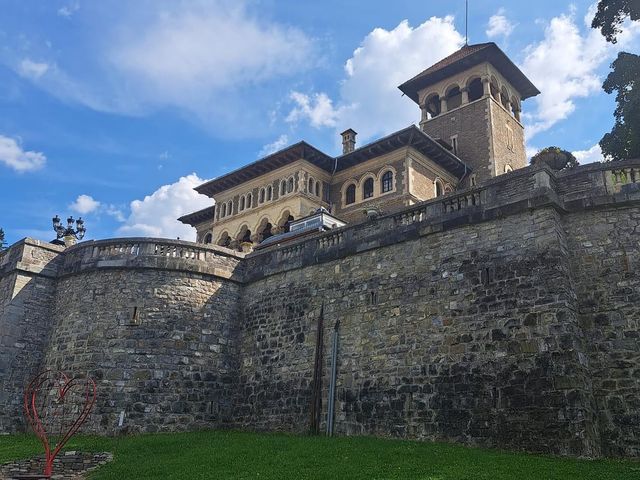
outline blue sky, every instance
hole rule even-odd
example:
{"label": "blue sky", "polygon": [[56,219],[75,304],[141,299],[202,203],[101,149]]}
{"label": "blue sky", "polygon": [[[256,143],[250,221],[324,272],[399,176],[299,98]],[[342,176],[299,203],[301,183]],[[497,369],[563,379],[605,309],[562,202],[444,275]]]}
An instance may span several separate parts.
{"label": "blue sky", "polygon": [[[339,153],[339,132],[350,127],[358,131],[360,144],[419,121],[419,109],[395,87],[461,46],[464,41],[464,1],[263,1],[161,1],[3,0],[3,14],[0,18],[0,221],[10,244],[25,236],[51,240],[51,216],[83,215],[90,239],[138,235],[193,239],[193,230],[174,221],[176,217],[212,204],[192,191],[193,186],[250,162],[273,150],[304,139],[330,154]],[[627,24],[617,46],[608,45],[598,33],[587,26],[594,13],[594,2],[470,0],[469,43],[495,41],[543,92],[523,104],[528,150],[555,144],[575,152],[584,163],[599,159],[598,140],[612,127],[614,102],[600,87],[618,50],[640,52],[640,24]]]}

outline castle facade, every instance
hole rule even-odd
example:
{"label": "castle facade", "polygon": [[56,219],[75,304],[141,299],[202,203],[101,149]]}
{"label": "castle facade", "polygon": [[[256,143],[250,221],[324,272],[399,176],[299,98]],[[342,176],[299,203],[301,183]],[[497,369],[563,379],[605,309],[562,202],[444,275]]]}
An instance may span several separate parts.
{"label": "castle facade", "polygon": [[[198,188],[216,199],[215,207],[182,218],[198,228],[198,243],[147,238],[88,241],[67,248],[26,238],[0,254],[0,433],[23,430],[22,389],[34,374],[48,367],[97,379],[98,399],[87,429],[102,434],[217,428],[303,432],[332,429],[338,435],[362,434],[443,441],[575,456],[638,456],[640,452],[640,159],[584,166],[557,173],[546,166],[525,167],[519,102],[537,92],[493,45],[467,47],[401,86],[424,111],[420,128],[410,127],[364,147],[355,148],[353,130],[344,132],[345,154],[334,159],[302,142]],[[328,228],[299,236],[287,232],[314,212]]]}

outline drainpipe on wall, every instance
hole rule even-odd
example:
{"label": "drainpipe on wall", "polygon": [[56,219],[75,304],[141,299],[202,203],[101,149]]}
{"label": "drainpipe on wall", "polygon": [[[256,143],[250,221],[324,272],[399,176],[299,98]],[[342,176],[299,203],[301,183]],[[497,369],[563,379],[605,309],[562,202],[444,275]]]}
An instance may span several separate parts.
{"label": "drainpipe on wall", "polygon": [[334,429],[335,403],[336,384],[337,376],[337,365],[338,343],[339,325],[341,321],[337,320],[334,327],[332,353],[332,358],[331,375],[329,389],[329,391],[327,421],[327,436],[332,436]]}

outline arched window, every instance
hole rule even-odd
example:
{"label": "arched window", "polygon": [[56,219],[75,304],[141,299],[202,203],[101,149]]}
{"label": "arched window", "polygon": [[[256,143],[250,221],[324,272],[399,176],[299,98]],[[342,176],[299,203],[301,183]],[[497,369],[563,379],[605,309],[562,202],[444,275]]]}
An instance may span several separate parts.
{"label": "arched window", "polygon": [[443,195],[443,188],[442,184],[440,180],[436,180],[435,183],[435,189],[436,197],[439,197]]}
{"label": "arched window", "polygon": [[262,188],[259,193],[259,203],[261,204],[265,202],[265,190],[266,189]]}
{"label": "arched window", "polygon": [[231,240],[227,232],[223,232],[218,243],[219,246],[228,247],[230,246]]}
{"label": "arched window", "polygon": [[427,98],[425,102],[425,108],[431,119],[432,118],[437,117],[441,112],[441,103],[440,98],[436,93]]}
{"label": "arched window", "polygon": [[261,235],[261,241],[263,241],[272,236],[273,236],[272,229],[273,228],[271,223],[266,223],[265,227],[264,227],[260,233]]}
{"label": "arched window", "polygon": [[512,96],[511,103],[511,112],[515,119],[519,121],[520,121],[520,107],[518,102],[516,98]]}
{"label": "arched window", "polygon": [[308,190],[309,194],[313,194],[314,192],[314,182],[313,178],[309,178],[308,185]]}
{"label": "arched window", "polygon": [[252,208],[252,195],[250,192],[247,196],[247,203],[246,207],[247,209]]}
{"label": "arched window", "polygon": [[452,87],[448,90],[446,94],[447,106],[447,112],[462,105],[462,94],[459,87],[457,85]]}
{"label": "arched window", "polygon": [[504,171],[506,173],[508,173],[513,171],[513,167],[512,169],[511,165],[507,164],[506,166],[505,164]]}
{"label": "arched window", "polygon": [[294,180],[292,176],[288,181],[287,184],[287,192],[290,193],[294,191]]}
{"label": "arched window", "polygon": [[491,77],[490,82],[490,89],[491,95],[495,100],[499,102],[500,101],[499,96],[499,90],[497,81],[495,77]]}
{"label": "arched window", "polygon": [[477,184],[477,178],[475,174],[472,174],[470,178],[470,185],[471,187],[475,187]]}
{"label": "arched window", "polygon": [[242,237],[240,241],[243,242],[251,242],[251,231],[247,229]]}
{"label": "arched window", "polygon": [[507,89],[503,86],[501,90],[501,94],[500,94],[502,106],[509,111],[510,111],[510,107],[509,103],[510,103],[509,99],[509,95]]}
{"label": "arched window", "polygon": [[270,184],[267,188],[267,201],[271,201],[272,199],[272,194],[273,194],[272,190],[273,190],[271,185]]}
{"label": "arched window", "polygon": [[373,178],[369,177],[365,181],[363,185],[363,199],[367,199],[373,197],[374,191],[374,182]]}
{"label": "arched window", "polygon": [[207,244],[211,244],[212,242],[212,235],[211,233],[207,233],[204,238],[204,243]]}
{"label": "arched window", "polygon": [[483,95],[483,87],[482,82],[480,78],[474,78],[468,85],[468,97],[470,102],[480,99]]}
{"label": "arched window", "polygon": [[286,188],[287,187],[286,182],[285,180],[282,180],[280,186],[280,191],[279,195],[282,196],[286,194],[287,193]]}
{"label": "arched window", "polygon": [[290,223],[294,221],[294,217],[291,215],[289,215],[284,225],[284,232],[287,233],[290,231]]}
{"label": "arched window", "polygon": [[221,208],[220,217],[223,218],[227,215],[226,214],[227,209],[226,204],[222,204]]}
{"label": "arched window", "polygon": [[239,211],[243,211],[245,207],[245,200],[244,196],[240,198]]}
{"label": "arched window", "polygon": [[347,205],[355,203],[356,192],[356,188],[355,184],[351,184],[347,187],[345,197],[345,205]]}
{"label": "arched window", "polygon": [[382,180],[381,190],[383,194],[384,193],[392,191],[393,187],[393,173],[392,171],[388,171],[383,174],[381,181]]}
{"label": "arched window", "polygon": [[227,215],[229,216],[233,214],[233,201],[229,201],[227,205]]}
{"label": "arched window", "polygon": [[318,197],[320,197],[320,192],[321,194],[320,187],[320,183],[319,181],[315,183],[315,195]]}

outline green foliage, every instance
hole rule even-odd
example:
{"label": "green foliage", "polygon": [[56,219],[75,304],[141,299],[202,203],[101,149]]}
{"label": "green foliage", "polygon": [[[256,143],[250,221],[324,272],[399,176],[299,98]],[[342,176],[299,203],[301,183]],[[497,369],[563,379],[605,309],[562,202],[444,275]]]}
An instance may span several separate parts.
{"label": "green foliage", "polygon": [[608,42],[617,43],[617,35],[621,32],[620,27],[625,18],[629,18],[633,21],[640,20],[640,1],[636,0],[601,0],[598,5],[597,12],[592,22],[592,28],[599,29]]}
{"label": "green foliage", "polygon": [[[606,134],[599,143],[605,158],[615,160],[622,160],[631,158],[640,157],[640,56],[631,53],[621,52],[611,66],[612,70],[603,85],[603,89],[608,93],[617,92],[616,98],[615,123],[612,131]],[[617,36],[621,31],[621,24],[628,18],[633,21],[640,20],[640,0],[600,0],[596,14],[591,27],[599,29],[608,42],[617,43]]]}
{"label": "green foliage", "polygon": [[531,165],[537,165],[541,163],[546,163],[551,168],[555,170],[563,170],[575,167],[579,165],[579,163],[574,155],[568,151],[554,146],[550,146],[539,151],[530,160]]}
{"label": "green foliage", "polygon": [[[222,431],[146,435],[102,438],[98,437],[72,438],[66,450],[114,452],[114,460],[91,474],[90,480],[155,479],[191,480],[210,479],[314,480],[328,479],[359,480],[471,480],[640,480],[640,463],[632,461],[604,460],[594,461],[540,456],[464,447],[448,444],[380,439],[368,437],[309,437],[275,434],[258,434]],[[37,455],[41,449],[34,438],[25,436],[0,436],[0,462]]]}
{"label": "green foliage", "polygon": [[611,66],[613,70],[609,74],[603,85],[604,90],[611,95],[615,90],[617,107],[614,113],[615,121],[614,128],[601,139],[600,145],[604,155],[614,160],[620,160],[634,158],[640,158],[640,56],[629,53],[621,52]]}
{"label": "green foliage", "polygon": [[5,235],[5,234],[2,228],[0,228],[0,251],[4,250],[6,246]]}

